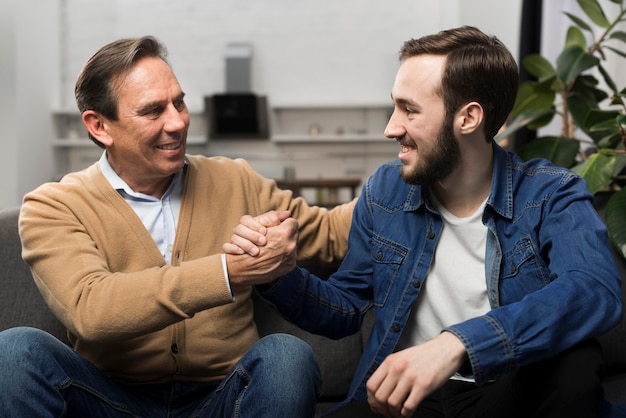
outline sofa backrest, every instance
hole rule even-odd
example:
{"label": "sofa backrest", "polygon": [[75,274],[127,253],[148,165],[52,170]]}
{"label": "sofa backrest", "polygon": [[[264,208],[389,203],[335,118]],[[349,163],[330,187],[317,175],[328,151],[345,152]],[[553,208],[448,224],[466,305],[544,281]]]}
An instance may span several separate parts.
{"label": "sofa backrest", "polygon": [[[21,256],[21,243],[18,232],[19,207],[0,210],[0,331],[15,326],[30,326],[45,330],[66,342],[66,330],[52,314],[41,296],[34,282],[29,268]],[[261,298],[255,297],[255,318],[261,335],[276,332],[287,332],[300,336],[312,345],[318,358],[324,379],[324,395],[328,398],[344,395],[372,324],[372,317],[368,318],[364,328],[359,334],[338,341],[334,341],[307,333],[298,329],[283,319],[265,302]],[[623,319],[620,325],[599,338],[602,344],[607,364],[607,372],[612,373],[626,372],[626,323]],[[626,277],[626,261],[617,258],[622,278]],[[626,286],[622,286],[622,294],[626,301]]]}
{"label": "sofa backrest", "polygon": [[45,303],[35,284],[28,266],[21,257],[21,243],[18,232],[19,207],[0,210],[0,330],[18,326],[29,326],[45,330],[62,340],[67,341],[66,330],[51,312]]}

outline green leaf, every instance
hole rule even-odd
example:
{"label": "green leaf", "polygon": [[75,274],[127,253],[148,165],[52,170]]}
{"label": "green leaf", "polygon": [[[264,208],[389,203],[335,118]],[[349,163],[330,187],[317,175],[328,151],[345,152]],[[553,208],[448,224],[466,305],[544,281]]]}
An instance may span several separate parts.
{"label": "green leaf", "polygon": [[556,113],[551,109],[552,110],[540,117],[538,117],[533,120],[528,124],[528,128],[532,130],[537,130],[543,127],[548,125],[552,120],[554,117]]}
{"label": "green leaf", "polygon": [[621,139],[621,137],[619,133],[609,133],[608,135],[598,138],[594,138],[594,142],[595,141],[599,148],[615,148],[619,143]]}
{"label": "green leaf", "polygon": [[587,49],[587,42],[586,38],[582,32],[578,27],[573,26],[569,27],[567,32],[566,39],[565,47],[573,46],[577,46],[585,50]]}
{"label": "green leaf", "polygon": [[605,213],[605,221],[608,231],[610,239],[616,249],[623,258],[626,259],[626,187],[613,195],[607,203]]}
{"label": "green leaf", "polygon": [[549,119],[543,126],[548,124],[554,115],[554,110],[552,109],[547,110],[535,109],[526,111],[517,116],[507,125],[505,129],[498,134],[494,139],[497,143],[501,140],[510,136],[520,129],[526,127],[539,120]]}
{"label": "green leaf", "polygon": [[616,119],[618,124],[621,129],[626,131],[626,115],[623,114],[619,114]]}
{"label": "green leaf", "polygon": [[589,191],[594,194],[601,190],[606,190],[610,183],[614,173],[616,159],[615,155],[601,152],[598,152],[591,155],[585,162],[574,167],[573,170],[583,177],[586,180]]}
{"label": "green leaf", "polygon": [[605,82],[613,92],[617,92],[617,87],[612,78],[600,63],[598,66],[599,71],[601,74]]}
{"label": "green leaf", "polygon": [[585,71],[598,65],[599,59],[589,54],[584,50],[577,46],[571,46],[564,49],[559,56],[557,60],[556,73],[558,77],[563,83],[568,84]]}
{"label": "green leaf", "polygon": [[626,53],[618,49],[609,46],[605,47],[610,50],[620,56],[624,58],[626,58]]}
{"label": "green leaf", "polygon": [[607,37],[610,39],[615,39],[619,40],[623,42],[626,42],[626,32],[622,31],[616,31],[618,30],[614,31]]}
{"label": "green leaf", "polygon": [[556,165],[567,168],[571,167],[574,163],[580,147],[580,143],[576,140],[560,137],[556,137],[548,136],[534,139],[518,150],[518,154],[525,160],[529,160],[533,158],[545,158],[551,161]]}
{"label": "green leaf", "polygon": [[593,31],[591,27],[584,21],[578,17],[567,12],[563,13],[568,17],[578,26],[583,29],[593,33]]}
{"label": "green leaf", "polygon": [[555,97],[555,92],[550,88],[551,82],[547,81],[539,83],[537,82],[529,81],[524,83],[520,86],[512,112],[515,116],[528,110],[536,110],[534,109],[544,110],[551,109],[553,105]]}
{"label": "green leaf", "polygon": [[617,158],[616,161],[616,166],[614,174],[614,176],[616,176],[623,172],[623,171],[626,167],[626,155],[622,154],[615,154]]}
{"label": "green leaf", "polygon": [[615,110],[608,110],[594,109],[589,112],[586,117],[584,122],[584,126],[585,130],[591,132],[595,131],[608,130],[618,130],[617,117],[621,114]]}
{"label": "green leaf", "polygon": [[606,99],[608,95],[605,91],[598,88],[597,87],[599,83],[597,78],[591,75],[587,75],[583,74],[578,77],[572,88],[573,93],[583,96],[593,108],[598,107],[598,104]]}
{"label": "green leaf", "polygon": [[591,126],[590,125],[589,131],[592,132],[597,132],[610,130],[613,131],[618,129],[617,120],[615,119],[610,119],[595,124]]}
{"label": "green leaf", "polygon": [[593,137],[593,133],[588,130],[585,123],[590,113],[598,108],[597,98],[595,92],[596,88],[591,88],[584,86],[577,85],[574,91],[567,97],[568,110],[576,126],[581,128],[587,134]]}
{"label": "green leaf", "polygon": [[555,70],[552,65],[547,59],[542,56],[538,54],[531,54],[523,58],[523,63],[524,67],[529,73],[535,77],[540,80],[555,76]]}
{"label": "green leaf", "polygon": [[614,110],[604,110],[596,109],[589,112],[583,124],[583,129],[594,141],[599,148],[614,148],[619,142],[621,138],[618,122],[620,114]]}
{"label": "green leaf", "polygon": [[581,8],[590,19],[597,25],[603,28],[607,28],[611,25],[599,3],[597,0],[579,0],[577,1]]}

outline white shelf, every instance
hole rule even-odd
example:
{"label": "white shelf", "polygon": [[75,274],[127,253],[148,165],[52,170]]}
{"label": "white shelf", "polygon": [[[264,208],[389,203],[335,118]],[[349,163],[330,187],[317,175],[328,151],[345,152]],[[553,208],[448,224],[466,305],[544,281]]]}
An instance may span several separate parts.
{"label": "white shelf", "polygon": [[281,135],[272,135],[271,140],[276,143],[341,143],[364,142],[386,142],[390,140],[383,135],[355,134],[351,134],[307,135],[305,134],[301,135],[283,134]]}
{"label": "white shelf", "polygon": [[390,106],[375,105],[369,106],[360,105],[352,106],[344,105],[319,106],[278,107],[272,107],[270,114],[271,130],[272,138],[278,142],[311,141],[323,142],[336,141],[375,141],[384,140],[383,132],[392,110]]}
{"label": "white shelf", "polygon": [[[76,148],[91,147],[96,146],[95,143],[88,138],[84,138],[72,139],[61,138],[55,139],[51,141],[53,148]],[[206,137],[202,136],[187,136],[187,145],[202,145],[207,143]]]}
{"label": "white shelf", "polygon": [[[330,105],[317,104],[269,107],[268,112],[270,130],[268,139],[231,139],[209,140],[209,114],[204,111],[190,111],[190,127],[187,140],[191,152],[238,157],[245,155],[269,178],[283,175],[285,167],[292,165],[295,158],[298,162],[298,176],[320,177],[321,175],[337,177],[348,176],[365,176],[370,168],[380,162],[394,157],[396,152],[389,139],[385,138],[383,133],[392,110],[389,105]],[[80,169],[96,160],[103,151],[88,138],[78,110],[59,110],[53,113],[55,132],[50,142],[55,151],[58,173],[62,174]],[[329,165],[334,168],[329,172]]]}

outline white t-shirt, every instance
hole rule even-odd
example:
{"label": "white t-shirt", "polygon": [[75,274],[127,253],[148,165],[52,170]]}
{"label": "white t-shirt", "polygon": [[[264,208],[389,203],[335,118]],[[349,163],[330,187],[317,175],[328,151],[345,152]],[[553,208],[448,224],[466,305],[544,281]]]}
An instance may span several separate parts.
{"label": "white t-shirt", "polygon": [[397,346],[396,351],[426,342],[441,333],[444,328],[484,314],[490,310],[487,294],[485,271],[485,257],[487,229],[482,222],[482,216],[486,203],[486,199],[472,215],[462,218],[458,218],[448,211],[433,197],[434,202],[443,218],[444,227],[436,248],[433,262],[418,298],[414,304],[409,319]]}

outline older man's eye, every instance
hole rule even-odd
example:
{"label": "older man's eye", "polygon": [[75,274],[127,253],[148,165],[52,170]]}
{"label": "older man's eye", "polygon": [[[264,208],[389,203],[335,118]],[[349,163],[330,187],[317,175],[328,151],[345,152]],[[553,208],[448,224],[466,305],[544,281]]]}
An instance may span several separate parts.
{"label": "older man's eye", "polygon": [[156,107],[149,107],[144,109],[140,112],[139,112],[141,116],[158,117],[162,112],[162,108],[158,106],[154,106]]}
{"label": "older man's eye", "polygon": [[182,100],[175,101],[174,104],[175,108],[180,112],[186,109],[186,105],[185,101],[181,99]]}

